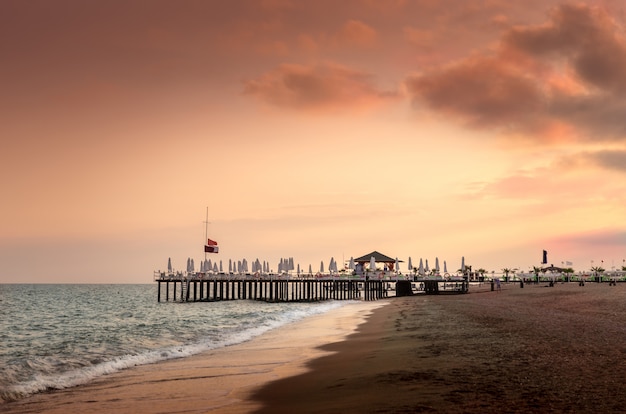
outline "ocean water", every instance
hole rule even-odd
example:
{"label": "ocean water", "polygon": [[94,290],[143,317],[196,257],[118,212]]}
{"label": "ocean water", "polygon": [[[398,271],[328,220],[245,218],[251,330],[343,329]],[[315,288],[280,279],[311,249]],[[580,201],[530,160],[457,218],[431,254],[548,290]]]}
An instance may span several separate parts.
{"label": "ocean water", "polygon": [[193,303],[157,302],[156,284],[128,285],[0,285],[0,401],[16,400],[45,390],[66,388],[89,382],[97,377],[138,365],[189,356],[197,353],[246,341],[267,331],[315,314],[326,312],[345,304],[341,301],[310,303],[270,303],[240,300],[234,301]]}

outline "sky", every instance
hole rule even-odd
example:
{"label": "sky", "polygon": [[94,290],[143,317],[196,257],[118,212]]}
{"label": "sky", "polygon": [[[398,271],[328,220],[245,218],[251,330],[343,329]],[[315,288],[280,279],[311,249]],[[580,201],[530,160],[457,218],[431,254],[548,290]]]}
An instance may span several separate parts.
{"label": "sky", "polygon": [[609,270],[626,264],[626,19],[622,1],[480,0],[295,0],[163,1],[3,0],[0,4],[0,189],[0,283],[151,283],[154,270],[164,270],[170,257],[174,268],[183,271],[190,256],[198,264],[204,257],[205,234],[219,243],[220,252],[210,260],[266,260],[275,271],[281,258],[290,257],[305,270],[377,251],[405,262],[439,258],[454,272],[462,262],[492,272],[507,268],[527,269],[540,265],[543,250],[548,251],[548,262],[557,266],[569,262],[577,272],[599,265]]}

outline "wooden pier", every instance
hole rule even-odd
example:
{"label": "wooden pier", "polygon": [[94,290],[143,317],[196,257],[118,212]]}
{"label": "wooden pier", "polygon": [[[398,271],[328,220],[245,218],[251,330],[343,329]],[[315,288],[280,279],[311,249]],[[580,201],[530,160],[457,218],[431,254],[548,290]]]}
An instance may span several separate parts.
{"label": "wooden pier", "polygon": [[245,277],[193,278],[163,275],[154,278],[158,285],[157,301],[204,302],[234,300],[256,300],[270,302],[310,302],[328,300],[376,300],[388,297],[385,280],[338,280],[314,278],[263,278]]}

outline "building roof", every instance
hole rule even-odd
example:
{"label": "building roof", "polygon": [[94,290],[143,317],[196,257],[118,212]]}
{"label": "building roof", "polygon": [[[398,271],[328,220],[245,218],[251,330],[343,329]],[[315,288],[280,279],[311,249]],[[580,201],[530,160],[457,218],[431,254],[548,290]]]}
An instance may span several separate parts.
{"label": "building roof", "polygon": [[[363,263],[370,262],[372,256],[375,260],[375,261],[379,263],[395,263],[396,259],[385,255],[376,251],[370,253],[362,256],[358,258],[354,259],[354,262],[359,263]],[[399,262],[403,262],[402,260],[398,260]]]}
{"label": "building roof", "polygon": [[546,267],[541,269],[542,272],[547,272],[545,271],[554,272],[565,272],[566,269],[564,268],[557,267],[553,265]]}

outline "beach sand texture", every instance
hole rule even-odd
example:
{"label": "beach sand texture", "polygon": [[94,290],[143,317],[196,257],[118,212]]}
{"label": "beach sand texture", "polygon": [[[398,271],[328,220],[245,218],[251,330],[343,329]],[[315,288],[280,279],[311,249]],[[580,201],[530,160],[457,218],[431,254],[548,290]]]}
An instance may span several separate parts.
{"label": "beach sand texture", "polygon": [[141,367],[106,377],[90,385],[37,396],[0,407],[8,413],[41,412],[133,412],[174,413],[178,412],[339,413],[465,412],[469,413],[626,412],[626,284],[557,284],[553,287],[528,284],[523,289],[517,284],[503,285],[501,292],[482,291],[461,295],[421,296],[390,299],[387,306],[380,307],[347,340],[341,335],[356,323],[355,314],[366,314],[368,303],[360,312],[357,305],[312,318],[297,325],[314,324],[310,329],[283,328],[244,344],[182,360]]}

